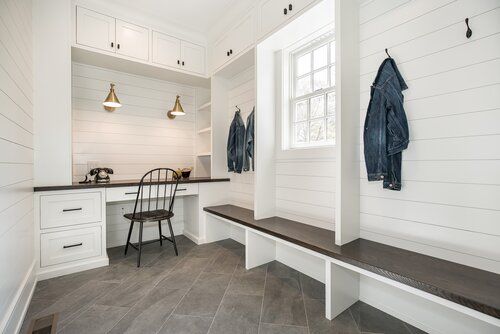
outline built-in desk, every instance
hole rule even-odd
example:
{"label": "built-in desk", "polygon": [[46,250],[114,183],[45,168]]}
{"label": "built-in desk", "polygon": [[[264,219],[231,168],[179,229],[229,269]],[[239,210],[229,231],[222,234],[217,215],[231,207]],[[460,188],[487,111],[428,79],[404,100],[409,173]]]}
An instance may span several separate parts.
{"label": "built-in desk", "polygon": [[[38,279],[44,279],[107,265],[109,264],[106,249],[108,245],[106,231],[106,216],[107,204],[121,202],[133,202],[136,198],[140,180],[119,180],[106,183],[74,183],[70,185],[50,186],[38,186],[34,188],[35,194],[35,248],[37,261]],[[176,197],[183,198],[183,223],[180,229],[174,230],[177,234],[183,234],[198,244],[205,242],[205,216],[203,212],[203,207],[227,203],[227,178],[193,177],[193,178],[179,180]],[[121,238],[115,238],[112,246],[121,241]],[[156,185],[156,182],[146,184]],[[124,235],[123,245],[126,239]]]}

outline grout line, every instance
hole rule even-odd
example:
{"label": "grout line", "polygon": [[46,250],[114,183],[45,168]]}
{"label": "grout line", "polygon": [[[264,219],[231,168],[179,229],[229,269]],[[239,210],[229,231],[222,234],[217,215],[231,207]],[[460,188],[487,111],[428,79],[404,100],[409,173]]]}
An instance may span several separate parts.
{"label": "grout line", "polygon": [[[262,299],[260,314],[258,328],[257,334],[259,334],[262,322],[263,309],[265,296],[267,294],[265,294],[267,282],[268,270],[269,266],[270,265],[266,264],[266,269],[264,283],[264,289]],[[245,259],[247,255],[245,252]]]}
{"label": "grout line", "polygon": [[301,290],[301,294],[302,296],[304,309],[306,321],[307,332],[310,333],[309,321],[308,319],[306,306],[305,299],[305,297],[302,282],[301,277],[302,273],[299,273],[298,280],[299,285]]}

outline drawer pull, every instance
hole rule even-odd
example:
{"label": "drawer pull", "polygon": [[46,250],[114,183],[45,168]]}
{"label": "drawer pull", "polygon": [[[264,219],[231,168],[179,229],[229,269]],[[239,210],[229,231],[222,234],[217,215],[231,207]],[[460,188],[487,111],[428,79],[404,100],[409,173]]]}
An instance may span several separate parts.
{"label": "drawer pull", "polygon": [[138,193],[136,192],[126,192],[125,195],[132,195],[132,194],[136,195]]}
{"label": "drawer pull", "polygon": [[65,212],[80,211],[83,209],[81,208],[73,208],[71,209],[64,209],[61,211]]}
{"label": "drawer pull", "polygon": [[84,244],[80,242],[80,243],[68,245],[64,245],[63,248],[65,249],[69,248],[78,247],[83,245]]}
{"label": "drawer pull", "polygon": [[177,191],[187,191],[187,188],[183,188],[181,189],[177,189]]}

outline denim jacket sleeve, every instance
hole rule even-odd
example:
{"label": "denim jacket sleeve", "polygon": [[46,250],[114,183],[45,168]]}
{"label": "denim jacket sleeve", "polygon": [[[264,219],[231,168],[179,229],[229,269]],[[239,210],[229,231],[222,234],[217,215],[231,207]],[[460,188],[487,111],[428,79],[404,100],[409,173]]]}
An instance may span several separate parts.
{"label": "denim jacket sleeve", "polygon": [[254,113],[255,109],[253,109],[251,113],[247,119],[247,124],[245,140],[245,151],[243,169],[245,171],[250,171],[250,163],[249,159],[252,158],[252,164],[251,169],[254,170]]}
{"label": "denim jacket sleeve", "polygon": [[234,172],[241,173],[243,166],[245,127],[240,115],[239,112],[237,112],[231,124],[229,131],[227,147],[227,152],[228,172]]}
{"label": "denim jacket sleeve", "polygon": [[395,91],[388,92],[386,107],[387,117],[387,130],[389,135],[387,137],[387,154],[392,155],[401,152],[408,147],[409,139],[409,132],[407,120],[403,105],[403,95]]}

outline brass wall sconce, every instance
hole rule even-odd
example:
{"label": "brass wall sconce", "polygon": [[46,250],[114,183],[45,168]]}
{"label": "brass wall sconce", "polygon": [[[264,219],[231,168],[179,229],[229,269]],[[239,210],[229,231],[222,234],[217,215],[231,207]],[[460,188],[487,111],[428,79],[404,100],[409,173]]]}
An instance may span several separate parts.
{"label": "brass wall sconce", "polygon": [[103,103],[104,109],[111,112],[122,106],[122,105],[119,100],[115,93],[114,88],[115,84],[111,82],[110,86],[110,90],[108,95]]}
{"label": "brass wall sconce", "polygon": [[173,109],[167,112],[167,117],[170,119],[175,119],[176,116],[181,116],[186,114],[183,109],[180,103],[180,96],[178,95],[177,94],[175,103]]}

